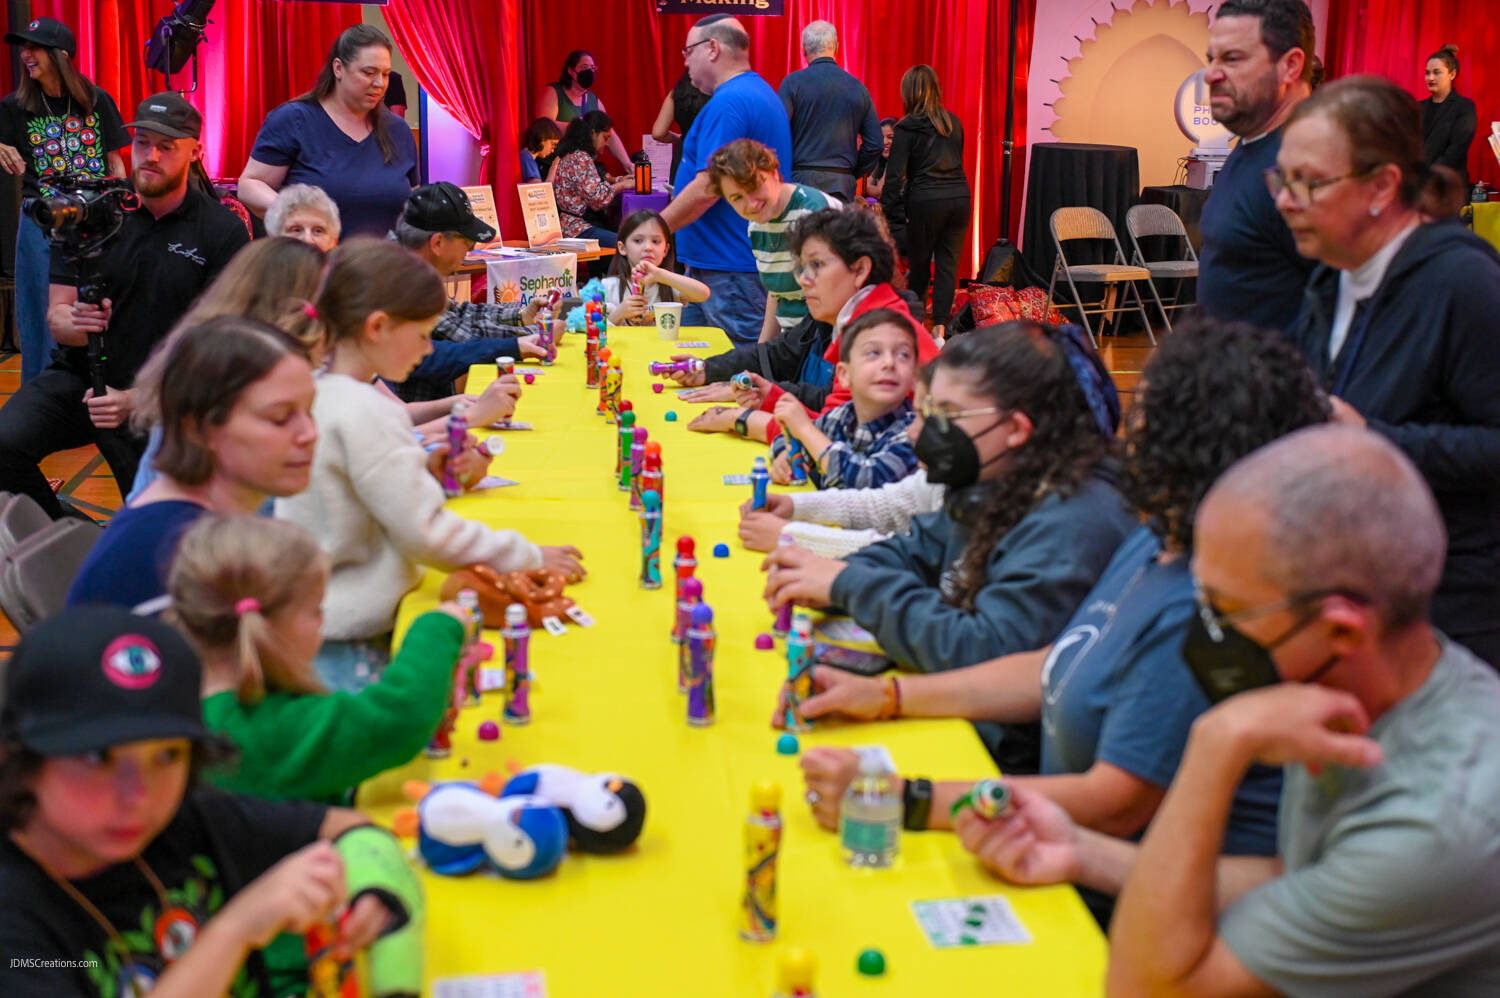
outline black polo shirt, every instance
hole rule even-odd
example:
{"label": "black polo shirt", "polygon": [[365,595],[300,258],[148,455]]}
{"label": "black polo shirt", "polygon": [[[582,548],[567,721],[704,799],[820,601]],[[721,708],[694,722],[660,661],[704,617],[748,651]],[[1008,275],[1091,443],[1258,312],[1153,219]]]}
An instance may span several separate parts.
{"label": "black polo shirt", "polygon": [[[128,388],[147,357],[238,250],[249,241],[243,221],[209,197],[190,187],[181,205],[160,219],[144,208],[128,213],[122,229],[109,243],[99,262],[112,304],[111,322],[106,333],[106,381],[111,387]],[[88,373],[86,347],[58,347],[53,353],[52,364],[84,374]],[[51,282],[72,286],[79,284],[76,271],[64,264],[53,250]]]}

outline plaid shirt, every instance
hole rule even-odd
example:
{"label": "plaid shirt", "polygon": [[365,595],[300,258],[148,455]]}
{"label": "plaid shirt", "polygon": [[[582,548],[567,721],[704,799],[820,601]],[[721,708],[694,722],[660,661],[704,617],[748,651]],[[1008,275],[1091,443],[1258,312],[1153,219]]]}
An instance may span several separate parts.
{"label": "plaid shirt", "polygon": [[536,331],[521,327],[521,314],[524,307],[520,302],[488,303],[452,302],[432,332],[432,339],[466,343],[481,338],[518,338]]}
{"label": "plaid shirt", "polygon": [[[809,477],[818,488],[874,488],[903,479],[915,471],[918,464],[913,443],[907,435],[907,429],[916,417],[910,399],[904,399],[895,409],[866,423],[858,423],[853,401],[846,403],[818,417],[813,423],[832,443],[812,464]],[[783,433],[771,444],[772,459],[787,451],[787,434]]]}

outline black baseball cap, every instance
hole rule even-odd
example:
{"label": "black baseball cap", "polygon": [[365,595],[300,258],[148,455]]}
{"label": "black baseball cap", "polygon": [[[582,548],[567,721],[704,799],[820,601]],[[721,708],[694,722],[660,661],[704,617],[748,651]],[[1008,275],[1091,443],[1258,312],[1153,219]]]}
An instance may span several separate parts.
{"label": "black baseball cap", "polygon": [[403,217],[411,226],[430,232],[454,232],[480,243],[489,242],[496,237],[496,230],[474,215],[468,197],[460,187],[448,182],[439,182],[415,188],[404,207]]}
{"label": "black baseball cap", "polygon": [[135,120],[126,124],[127,128],[144,129],[174,138],[200,138],[202,126],[202,116],[200,112],[176,92],[157,93],[141,102],[137,110]]}
{"label": "black baseball cap", "polygon": [[0,732],[43,756],[73,755],[147,739],[208,737],[201,715],[201,664],[185,637],[166,623],[113,606],[87,605],[69,609],[26,632],[10,661],[0,668]]}
{"label": "black baseball cap", "polygon": [[71,59],[76,57],[76,39],[71,29],[60,21],[49,17],[41,17],[30,21],[23,30],[10,32],[5,35],[5,41],[15,46],[28,42],[66,52]]}

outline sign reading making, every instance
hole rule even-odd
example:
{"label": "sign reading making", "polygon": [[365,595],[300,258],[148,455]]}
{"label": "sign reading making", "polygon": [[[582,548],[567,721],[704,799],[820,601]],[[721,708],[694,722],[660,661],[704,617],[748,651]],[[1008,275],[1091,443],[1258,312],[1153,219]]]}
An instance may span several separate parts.
{"label": "sign reading making", "polygon": [[784,14],[785,0],[655,0],[658,13],[671,14],[687,14],[703,16],[714,14],[723,14],[737,16],[780,16]]}

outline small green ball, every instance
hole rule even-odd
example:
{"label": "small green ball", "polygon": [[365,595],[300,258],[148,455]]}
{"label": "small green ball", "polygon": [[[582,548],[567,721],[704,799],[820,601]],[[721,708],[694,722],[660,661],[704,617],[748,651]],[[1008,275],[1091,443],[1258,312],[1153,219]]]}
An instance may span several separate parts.
{"label": "small green ball", "polygon": [[884,974],[886,970],[886,961],[882,952],[878,949],[871,948],[863,951],[858,955],[857,969],[860,974],[866,976],[879,976]]}

